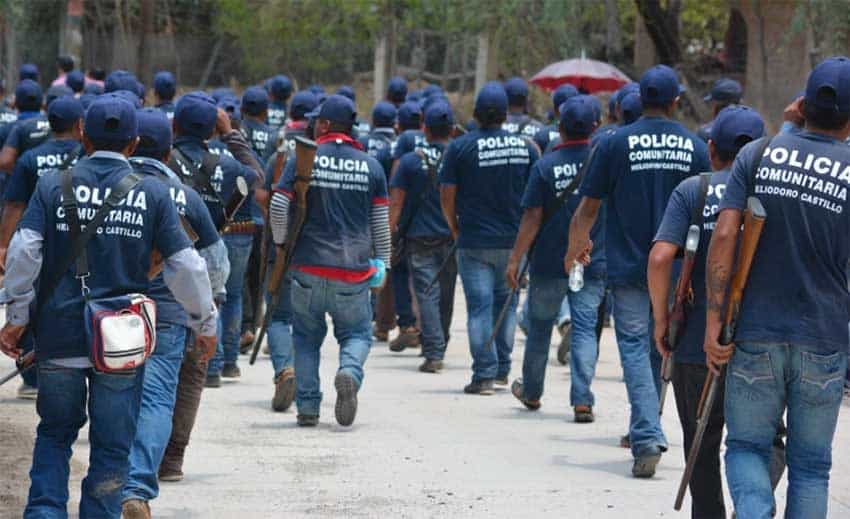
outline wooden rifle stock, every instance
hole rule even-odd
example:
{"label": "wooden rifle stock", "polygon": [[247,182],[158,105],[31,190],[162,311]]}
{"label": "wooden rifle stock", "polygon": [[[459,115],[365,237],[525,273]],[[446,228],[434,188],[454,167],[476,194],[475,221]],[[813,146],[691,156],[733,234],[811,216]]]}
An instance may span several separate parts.
{"label": "wooden rifle stock", "polygon": [[[766,218],[766,212],[757,197],[748,197],[747,208],[744,212],[744,220],[736,270],[730,285],[726,312],[719,341],[723,345],[731,344],[737,324],[744,292],[758,243]],[[722,377],[724,368],[722,368],[719,378],[709,371],[705,381],[697,412],[697,425],[693,441],[688,455],[684,473],[678,490],[674,507],[677,511],[681,509],[683,499],[693,473],[694,467],[701,448],[701,445]]]}
{"label": "wooden rifle stock", "polygon": [[271,296],[269,304],[264,316],[262,327],[254,342],[249,364],[253,365],[259,352],[261,343],[265,336],[278,303],[280,288],[291,261],[299,236],[307,217],[307,195],[312,176],[317,149],[316,143],[304,137],[299,136],[295,138],[296,143],[295,154],[295,178],[293,187],[295,194],[295,217],[283,248],[278,250],[279,254],[276,258],[268,288]]}
{"label": "wooden rifle stock", "polygon": [[[262,239],[260,246],[259,278],[261,287],[264,285],[268,269],[268,250],[271,239],[271,227],[268,212],[269,208],[267,206],[267,213],[263,228]],[[281,139],[281,144],[278,148],[275,160],[271,182],[272,190],[278,184],[286,161],[286,144],[285,137]],[[257,298],[254,304],[255,316],[253,325],[255,329],[261,326],[264,316],[263,308],[264,290],[258,290]]]}

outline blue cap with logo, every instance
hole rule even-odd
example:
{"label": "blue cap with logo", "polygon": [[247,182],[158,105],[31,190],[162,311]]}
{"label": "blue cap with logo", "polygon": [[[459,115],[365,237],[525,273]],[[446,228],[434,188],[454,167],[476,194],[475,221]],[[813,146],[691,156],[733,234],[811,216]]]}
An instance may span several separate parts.
{"label": "blue cap with logo", "polygon": [[318,104],[318,100],[315,94],[308,90],[303,90],[296,93],[292,98],[290,105],[290,117],[294,120],[299,120],[304,118],[309,113],[316,109]]}
{"label": "blue cap with logo", "polygon": [[328,97],[320,107],[318,117],[324,119],[334,122],[345,124],[353,124],[356,119],[356,109],[353,102],[348,98],[341,95],[335,94]]}
{"label": "blue cap with logo", "polygon": [[65,83],[73,92],[77,93],[82,92],[85,86],[85,77],[82,71],[77,70],[73,70],[67,73],[65,77]]}
{"label": "blue cap with logo", "polygon": [[241,111],[240,100],[234,96],[229,96],[223,98],[217,102],[217,107],[222,109],[227,112],[232,122],[233,121],[241,121]]}
{"label": "blue cap with logo", "polygon": [[566,83],[557,87],[552,96],[554,110],[557,112],[560,106],[570,98],[579,95],[579,92],[577,88],[571,84]]}
{"label": "blue cap with logo", "polygon": [[202,139],[208,139],[214,131],[217,118],[217,109],[215,100],[202,91],[195,91],[182,96],[175,107],[174,120],[183,135],[193,136]]}
{"label": "blue cap with logo", "polygon": [[508,98],[504,88],[500,82],[492,81],[485,84],[478,93],[476,98],[474,111],[477,113],[482,113],[488,110],[493,110],[500,113],[506,113],[508,105]]}
{"label": "blue cap with logo", "polygon": [[94,143],[96,147],[100,143],[127,143],[138,136],[138,128],[136,114],[136,109],[129,101],[115,94],[105,94],[100,96],[91,104],[86,112],[84,127],[84,131],[89,140]]}
{"label": "blue cap with logo", "polygon": [[628,92],[621,100],[619,104],[623,119],[623,124],[630,124],[632,123],[641,117],[643,108],[639,92]]}
{"label": "blue cap with logo", "polygon": [[45,95],[45,106],[49,107],[54,100],[61,97],[70,96],[74,97],[74,93],[72,89],[65,85],[56,85],[48,88],[48,89]]}
{"label": "blue cap with logo", "polygon": [[807,106],[814,107],[820,110],[837,112],[842,114],[850,112],[850,58],[841,56],[828,58],[816,66],[809,75],[805,91],[804,101]]}
{"label": "blue cap with logo", "polygon": [[287,76],[280,74],[271,78],[268,84],[268,89],[270,94],[275,100],[284,101],[289,98],[292,93],[293,87],[292,83]]}
{"label": "blue cap with logo", "polygon": [[356,102],[356,94],[353,88],[347,85],[343,85],[337,89],[336,94],[345,96],[354,102]]}
{"label": "blue cap with logo", "polygon": [[259,116],[268,109],[269,103],[269,98],[268,94],[264,88],[257,86],[253,86],[248,88],[244,91],[241,103],[241,109],[245,114],[253,116]]}
{"label": "blue cap with logo", "polygon": [[172,100],[176,93],[176,80],[173,74],[167,71],[160,71],[155,74],[153,82],[154,91],[161,100]]}
{"label": "blue cap with logo", "polygon": [[507,95],[509,104],[514,105],[522,105],[526,102],[529,95],[529,91],[528,86],[525,80],[519,77],[513,77],[505,81],[504,88]]}
{"label": "blue cap with logo", "polygon": [[379,101],[374,107],[372,113],[372,122],[375,127],[391,127],[396,123],[397,111],[395,105],[386,101]]}
{"label": "blue cap with logo", "polygon": [[138,89],[136,77],[131,73],[125,70],[117,70],[110,73],[106,78],[104,84],[104,89],[105,93],[114,92],[120,90],[126,90],[137,94],[138,96],[137,89]]}
{"label": "blue cap with logo", "polygon": [[43,102],[43,93],[41,87],[34,80],[28,79],[23,79],[17,86],[15,92],[15,105],[18,110],[23,111],[36,111],[40,110]]}
{"label": "blue cap with logo", "polygon": [[454,123],[454,119],[451,107],[447,102],[441,101],[437,101],[429,106],[425,112],[424,118],[425,126],[430,128],[439,127],[452,126]]}
{"label": "blue cap with logo", "polygon": [[671,68],[665,65],[656,65],[646,71],[641,78],[640,83],[640,93],[643,106],[662,107],[667,107],[680,95],[682,91],[679,84],[676,72]]}
{"label": "blue cap with logo", "polygon": [[404,129],[420,128],[422,121],[422,109],[420,104],[416,102],[405,102],[399,106],[397,114],[398,124]]}
{"label": "blue cap with logo", "polygon": [[39,78],[39,71],[38,67],[34,64],[30,63],[26,63],[20,66],[19,73],[19,80],[22,81],[26,79],[38,82]]}
{"label": "blue cap with logo", "polygon": [[139,141],[134,155],[143,156],[160,159],[166,155],[172,146],[172,125],[166,114],[157,108],[150,107],[141,109],[136,112],[138,124],[138,131]]}
{"label": "blue cap with logo", "polygon": [[740,105],[731,105],[720,111],[712,124],[710,139],[718,150],[730,152],[736,152],[748,142],[762,137],[765,133],[764,121],[758,112],[748,107]]}
{"label": "blue cap with logo", "polygon": [[131,103],[136,109],[140,108],[144,105],[141,100],[135,92],[127,90],[118,90],[111,93],[124,99]]}
{"label": "blue cap with logo", "polygon": [[84,113],[83,107],[79,100],[71,96],[64,96],[57,99],[48,106],[47,114],[51,129],[58,132],[65,131],[69,129],[79,120],[83,117]]}
{"label": "blue cap with logo", "polygon": [[397,76],[390,79],[387,89],[387,98],[394,103],[401,103],[405,101],[408,92],[408,88],[406,80]]}
{"label": "blue cap with logo", "polygon": [[704,97],[704,102],[709,102],[714,101],[735,104],[740,102],[743,92],[741,84],[737,81],[727,78],[721,78],[716,81],[712,87],[708,95]]}
{"label": "blue cap with logo", "polygon": [[591,96],[583,95],[578,95],[570,98],[561,105],[559,109],[559,119],[560,125],[567,134],[578,136],[586,136],[591,134],[595,128],[597,120],[596,109],[594,100]]}
{"label": "blue cap with logo", "polygon": [[93,83],[88,83],[84,85],[83,92],[84,94],[95,95],[95,96],[100,95],[104,93],[104,86],[100,84],[92,82]]}

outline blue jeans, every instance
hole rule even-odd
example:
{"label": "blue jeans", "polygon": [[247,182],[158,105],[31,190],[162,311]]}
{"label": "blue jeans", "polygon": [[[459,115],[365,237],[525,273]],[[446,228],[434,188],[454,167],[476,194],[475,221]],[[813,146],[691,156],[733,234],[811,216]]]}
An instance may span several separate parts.
{"label": "blue jeans", "polygon": [[571,382],[570,401],[572,406],[581,405],[594,405],[594,396],[590,389],[596,366],[598,355],[598,345],[595,331],[599,306],[604,295],[605,283],[602,279],[586,278],[584,287],[578,292],[571,292],[568,287],[568,279],[531,276],[529,292],[530,324],[523,363],[523,397],[530,400],[539,400],[542,395],[546,366],[548,362],[552,330],[560,311],[561,304],[567,297],[572,310],[571,351]]}
{"label": "blue jeans", "polygon": [[326,313],[332,317],[334,334],[339,344],[339,371],[344,371],[353,376],[359,388],[363,379],[363,367],[371,346],[371,310],[368,282],[353,284],[331,280],[297,271],[292,276],[293,343],[295,348],[296,400],[299,415],[318,415],[322,398],[319,371],[321,345],[327,333]]}
{"label": "blue jeans", "polygon": [[[284,280],[279,295],[278,304],[274,312],[267,332],[270,355],[275,376],[285,369],[293,366],[292,323],[291,292],[291,281],[288,275]],[[267,306],[270,302],[270,295],[266,291],[266,298]]]}
{"label": "blue jeans", "polygon": [[128,458],[135,433],[140,401],[144,367],[131,374],[102,374],[90,369],[77,369],[60,367],[47,361],[38,364],[40,388],[37,400],[37,409],[40,419],[37,432],[30,475],[31,483],[27,505],[24,514],[24,519],[67,519],[69,462],[80,428],[90,419],[89,439],[90,453],[88,473],[82,484],[79,514],[81,518],[118,518],[121,513],[121,493],[126,480],[129,466]]}
{"label": "blue jeans", "polygon": [[725,410],[727,430],[726,475],[737,514],[741,518],[770,518],[774,509],[774,500],[768,468],[775,433],[786,410],[788,419],[786,457],[788,472],[788,490],[785,518],[815,519],[827,517],[828,485],[831,462],[831,447],[842,397],[843,378],[847,363],[847,353],[843,351],[825,354],[806,346],[786,344],[743,343],[738,345],[727,372]]}
{"label": "blue jeans", "polygon": [[142,397],[135,437],[129,456],[130,465],[128,478],[124,487],[122,500],[139,499],[147,501],[154,499],[158,496],[158,483],[157,472],[171,434],[173,414],[180,369],[184,354],[189,333],[188,329],[180,325],[163,323],[158,326],[156,334],[157,346],[153,355],[146,361],[143,382]]}
{"label": "blue jeans", "polygon": [[[557,318],[556,325],[558,326],[571,321],[571,313],[569,298],[565,296],[561,302]],[[519,312],[518,319],[522,326],[527,330],[529,329],[530,325],[529,300],[531,298],[527,295]]]}
{"label": "blue jeans", "polygon": [[495,338],[495,347],[487,344],[493,332],[493,327],[500,313],[502,306],[512,293],[507,284],[505,273],[510,253],[510,249],[458,249],[458,268],[462,281],[467,304],[468,320],[467,324],[471,354],[473,358],[473,381],[487,380],[507,376],[510,371],[516,324],[517,294],[513,294],[505,317]]}
{"label": "blue jeans", "polygon": [[219,318],[221,323],[221,330],[216,355],[209,363],[208,374],[220,374],[224,363],[235,364],[239,354],[239,342],[241,334],[243,287],[252,245],[253,236],[249,234],[224,234],[222,238],[226,246],[231,269],[226,285],[226,299],[220,308]]}
{"label": "blue jeans", "polygon": [[425,291],[449,253],[450,245],[446,244],[435,248],[429,251],[413,252],[409,255],[409,265],[413,280],[414,289],[419,306],[423,343],[423,355],[430,360],[443,360],[446,349],[446,344],[453,311],[454,292],[457,274],[456,262],[450,261],[440,274],[440,278],[430,291]]}
{"label": "blue jeans", "polygon": [[667,442],[661,427],[659,415],[659,400],[650,361],[650,302],[646,284],[637,285],[617,285],[612,287],[615,332],[631,410],[629,434],[633,456],[639,456],[649,449],[656,447],[666,450]]}
{"label": "blue jeans", "polygon": [[392,269],[390,277],[394,299],[394,305],[397,316],[397,324],[399,329],[416,326],[416,317],[413,310],[413,303],[410,285],[410,273],[407,258],[403,258]]}

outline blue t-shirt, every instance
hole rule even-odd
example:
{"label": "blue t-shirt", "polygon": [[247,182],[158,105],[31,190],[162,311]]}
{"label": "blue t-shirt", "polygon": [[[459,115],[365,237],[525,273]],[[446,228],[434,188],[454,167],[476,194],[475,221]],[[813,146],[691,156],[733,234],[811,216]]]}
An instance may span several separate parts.
{"label": "blue t-shirt", "polygon": [[261,164],[265,164],[270,156],[276,149],[277,131],[266,124],[249,119],[245,119],[242,123],[242,132],[252,149],[256,154],[259,159]]}
{"label": "blue t-shirt", "polygon": [[[92,298],[113,297],[133,292],[144,293],[149,289],[148,273],[151,253],[155,247],[166,258],[191,245],[179,221],[177,212],[165,185],[152,177],[142,180],[112,212],[99,232],[92,237],[87,247],[90,276],[87,281]],[[74,270],[68,270],[36,317],[35,328],[37,358],[41,361],[54,358],[85,357],[89,356],[89,346],[84,339],[83,300],[80,282],[74,276]],[[20,228],[33,230],[43,236],[43,262],[40,280],[53,279],[72,246],[61,202],[61,173],[46,174],[39,181],[34,194],[20,222]],[[103,157],[87,157],[79,161],[74,171],[74,183],[81,226],[91,220],[107,196],[107,191],[132,170],[125,161]]]}
{"label": "blue t-shirt", "polygon": [[460,231],[458,248],[472,248],[509,249],[513,246],[521,217],[521,200],[531,168],[539,156],[535,146],[523,137],[513,135],[502,129],[473,130],[451,142],[445,153],[440,172],[440,184],[457,186],[456,207]]}
{"label": "blue t-shirt", "polygon": [[404,130],[394,142],[392,146],[392,160],[398,160],[405,154],[412,151],[426,142],[424,133],[420,130]]}
{"label": "blue t-shirt", "polygon": [[14,110],[4,107],[0,108],[0,125],[5,125],[13,123],[18,120],[18,114]]}
{"label": "blue t-shirt", "polygon": [[[295,156],[296,141],[295,139],[298,135],[303,137],[307,135],[307,126],[305,122],[301,121],[295,121],[287,124],[281,132],[283,135],[283,142],[286,152],[285,161],[287,162]],[[275,169],[279,152],[275,151],[269,158],[266,163],[265,170],[265,186],[268,191],[274,188]],[[278,178],[278,184],[285,168],[285,163]]]}
{"label": "blue t-shirt", "polygon": [[388,180],[390,176],[393,159],[392,153],[395,139],[396,139],[394,128],[375,128],[368,136],[359,140],[359,141],[369,155],[375,158],[381,165]]}
{"label": "blue t-shirt", "polygon": [[[573,215],[581,199],[577,188],[563,203],[559,203],[558,198],[578,174],[591,149],[587,144],[571,143],[544,156],[533,166],[522,201],[522,209],[543,208],[545,222],[538,233],[532,254],[530,269],[532,276],[559,278],[565,278],[569,276],[564,267],[564,259],[569,239],[569,226]],[[591,232],[593,247],[591,262],[585,269],[585,277],[605,278],[605,214],[604,206]]]}
{"label": "blue t-shirt", "polygon": [[287,109],[285,104],[277,101],[270,101],[267,113],[267,125],[276,130],[282,127],[286,124],[287,114]]}
{"label": "blue t-shirt", "polygon": [[502,126],[502,129],[514,135],[521,135],[533,139],[539,131],[543,128],[543,124],[535,119],[526,114],[508,113],[505,121]]}
{"label": "blue t-shirt", "polygon": [[[70,139],[50,139],[24,153],[16,161],[13,172],[6,185],[4,196],[7,201],[27,203],[35,190],[38,179],[46,173],[59,168],[65,165],[69,166],[74,164],[83,153],[82,145],[78,141]],[[76,156],[68,157],[75,150],[77,151]]]}
{"label": "blue t-shirt", "polygon": [[[136,172],[158,178],[167,187],[170,197],[177,209],[178,214],[185,218],[198,236],[198,241],[194,244],[196,249],[203,249],[219,241],[220,237],[206,207],[197,192],[182,183],[177,176],[164,165],[153,159],[138,157],[132,157],[131,162]],[[146,294],[156,302],[157,322],[167,323],[188,326],[188,317],[182,306],[177,302],[165,283],[161,272],[152,282]]]}
{"label": "blue t-shirt", "polygon": [[46,116],[43,114],[39,113],[31,117],[25,119],[21,118],[12,126],[6,139],[3,145],[13,148],[17,151],[18,156],[40,144],[49,138],[50,134],[50,126]]}
{"label": "blue t-shirt", "polygon": [[[369,269],[369,261],[372,256],[372,241],[370,218],[373,205],[388,205],[387,183],[383,170],[373,157],[349,145],[338,141],[320,144],[317,150],[311,182],[307,195],[307,216],[296,246],[292,262],[293,266],[307,266],[326,267],[361,272]],[[295,160],[288,160],[282,179],[276,190],[291,198],[294,194]]]}
{"label": "blue t-shirt", "polygon": [[597,142],[597,150],[579,191],[582,195],[597,199],[607,199],[606,251],[608,280],[614,285],[631,284],[645,284],[648,254],[671,193],[678,184],[686,178],[710,170],[707,148],[704,142],[677,122],[664,118],[644,116],[632,124],[621,127],[609,135],[600,137]]}
{"label": "blue t-shirt", "polygon": [[199,166],[203,155],[207,151],[219,155],[219,161],[210,180],[210,184],[215,193],[210,193],[204,182],[199,179],[196,185],[190,171],[186,170],[177,172],[183,181],[198,192],[206,205],[217,228],[221,228],[224,224],[224,208],[222,204],[226,204],[231,195],[235,191],[236,177],[243,176],[249,187],[248,199],[238,210],[233,221],[250,221],[254,220],[252,211],[253,187],[257,175],[254,170],[238,162],[228,153],[208,148],[204,142],[194,137],[178,137],[174,142],[174,147],[180,150],[195,166]]}
{"label": "blue t-shirt", "polygon": [[173,101],[167,101],[160,104],[155,107],[165,113],[169,120],[173,120],[175,109],[175,105]]}
{"label": "blue t-shirt", "polygon": [[549,152],[548,148],[551,141],[557,140],[560,141],[560,133],[557,124],[553,124],[541,128],[534,136],[533,139],[538,146],[541,152]]}
{"label": "blue t-shirt", "polygon": [[419,148],[428,160],[426,164],[416,151],[405,154],[401,159],[395,175],[390,183],[390,187],[400,189],[405,192],[405,200],[398,228],[403,229],[405,222],[410,222],[405,236],[411,238],[433,238],[450,236],[450,232],[441,208],[438,186],[437,169],[444,150],[445,146],[439,143],[428,144]]}
{"label": "blue t-shirt", "polygon": [[[756,196],[764,206],[767,216],[754,258],[744,294],[735,340],[739,342],[770,342],[807,345],[823,352],[847,351],[848,341],[847,321],[850,308],[846,272],[850,251],[850,204],[847,199],[850,182],[850,148],[842,141],[804,131],[796,134],[787,133],[774,136],[763,158],[756,157],[758,143],[751,143],[744,147],[735,160],[720,209],[745,209],[747,196]],[[761,161],[754,179],[752,172],[755,160]]]}
{"label": "blue t-shirt", "polygon": [[[729,176],[729,170],[716,171],[711,175],[703,206],[701,210],[703,221],[691,279],[691,287],[693,291],[693,300],[685,309],[686,317],[685,326],[676,349],[675,361],[682,363],[705,364],[705,355],[703,349],[706,319],[706,259],[711,236],[716,224],[719,208]],[[672,193],[654,241],[664,241],[674,244],[683,249],[686,241],[694,210],[701,198],[701,183],[700,176],[685,179]],[[677,282],[677,276],[672,283]]]}

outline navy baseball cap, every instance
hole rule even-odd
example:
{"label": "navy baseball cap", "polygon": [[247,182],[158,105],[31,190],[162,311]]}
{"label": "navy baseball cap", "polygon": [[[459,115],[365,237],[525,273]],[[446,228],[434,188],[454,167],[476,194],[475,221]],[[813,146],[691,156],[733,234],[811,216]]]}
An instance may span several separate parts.
{"label": "navy baseball cap", "polygon": [[447,102],[439,101],[432,104],[425,112],[424,118],[425,126],[430,128],[439,127],[452,126],[454,123],[454,119],[451,107]]}
{"label": "navy baseball cap", "polygon": [[566,83],[559,86],[554,92],[552,97],[554,110],[557,112],[560,106],[565,102],[572,97],[579,95],[579,92],[577,88],[571,84]]}
{"label": "navy baseball cap", "polygon": [[619,104],[623,119],[623,124],[630,124],[632,123],[641,117],[643,108],[639,92],[628,92],[621,100]]}
{"label": "navy baseball cap", "polygon": [[20,66],[19,73],[19,80],[22,81],[26,79],[32,80],[37,82],[39,78],[39,71],[38,67],[34,64],[30,63],[26,63]]}
{"label": "navy baseball cap", "polygon": [[397,76],[390,79],[387,89],[387,98],[396,103],[401,103],[405,101],[407,95],[408,89],[406,80]]}
{"label": "navy baseball cap", "polygon": [[843,113],[850,113],[850,59],[843,57],[830,57],[823,61],[814,68],[808,78],[805,93],[805,105],[822,110]]}
{"label": "navy baseball cap", "polygon": [[111,93],[124,99],[131,103],[136,109],[140,108],[144,105],[141,100],[135,92],[128,90],[118,90]]}
{"label": "navy baseball cap", "polygon": [[525,103],[529,95],[529,91],[527,83],[521,77],[512,77],[505,82],[504,87],[510,105],[521,105]]}
{"label": "navy baseball cap", "polygon": [[108,93],[120,90],[127,90],[138,95],[137,90],[138,89],[136,77],[131,73],[125,70],[117,70],[110,73],[106,78],[104,84],[104,89],[105,93]]}
{"label": "navy baseball cap", "polygon": [[335,94],[329,96],[321,106],[318,116],[321,119],[325,119],[334,122],[346,124],[353,124],[356,119],[356,110],[353,102],[348,98],[341,95]]}
{"label": "navy baseball cap", "polygon": [[441,87],[435,84],[429,84],[421,91],[421,96],[426,98],[437,95],[441,96],[444,95]]}
{"label": "navy baseball cap", "polygon": [[405,98],[405,102],[421,102],[425,97],[422,91],[410,91]]}
{"label": "navy baseball cap", "polygon": [[283,101],[289,98],[292,93],[293,87],[292,83],[288,77],[282,74],[278,74],[271,78],[268,84],[268,89],[271,96],[276,100]]}
{"label": "navy baseball cap", "polygon": [[45,106],[49,107],[53,101],[60,97],[69,96],[73,97],[74,93],[72,89],[65,85],[57,85],[49,87],[45,95]]}
{"label": "navy baseball cap", "polygon": [[41,87],[34,80],[28,79],[23,79],[17,86],[15,92],[15,106],[21,111],[36,111],[40,110],[43,102],[43,93]]}
{"label": "navy baseball cap", "polygon": [[217,102],[217,107],[222,109],[227,112],[232,122],[235,121],[241,121],[241,109],[240,100],[233,96],[229,96],[223,98]]}
{"label": "navy baseball cap", "polygon": [[85,86],[85,76],[81,71],[77,70],[73,70],[67,73],[65,77],[65,83],[73,92],[77,93],[82,92]]}
{"label": "navy baseball cap", "polygon": [[212,91],[210,95],[213,99],[217,102],[221,100],[226,97],[236,97],[236,93],[233,89],[229,88],[221,87],[223,88],[217,88]]}
{"label": "navy baseball cap", "polygon": [[712,124],[710,139],[718,150],[730,152],[736,152],[747,143],[762,137],[765,133],[765,125],[760,113],[748,107],[740,105],[731,105],[720,111]]}
{"label": "navy baseball cap", "polygon": [[436,103],[442,102],[450,105],[450,102],[446,96],[441,93],[424,98],[421,103],[422,110],[423,114],[427,111],[429,107]]}
{"label": "navy baseball cap", "polygon": [[420,104],[416,102],[405,102],[399,106],[397,113],[398,124],[403,128],[417,128],[421,126],[422,120],[422,109]]}
{"label": "navy baseball cap", "polygon": [[79,100],[71,96],[64,96],[57,99],[48,106],[47,114],[51,129],[58,132],[69,130],[79,119],[83,118],[84,112],[83,107]]}
{"label": "navy baseball cap", "polygon": [[84,85],[83,92],[85,94],[95,95],[100,95],[104,93],[104,87],[97,83],[91,82],[93,83],[88,83]]}
{"label": "navy baseball cap", "polygon": [[318,100],[315,94],[308,90],[303,90],[296,93],[292,98],[290,105],[290,117],[295,120],[303,119],[307,114],[315,110],[318,105]]}
{"label": "navy baseball cap", "polygon": [[711,89],[709,94],[704,97],[705,102],[715,101],[736,104],[740,102],[743,92],[741,84],[737,81],[727,78],[721,78],[716,81]]}
{"label": "navy baseball cap", "polygon": [[635,93],[640,94],[640,84],[635,82],[630,82],[623,86],[614,94],[615,102],[618,105],[620,105],[623,98],[627,95],[631,93]]}
{"label": "navy baseball cap", "polygon": [[336,94],[345,96],[354,102],[356,102],[356,94],[354,90],[351,86],[343,85],[337,89]]}
{"label": "navy baseball cap", "polygon": [[676,72],[671,68],[665,65],[656,65],[646,71],[641,78],[640,83],[640,89],[641,99],[644,106],[661,107],[667,107],[680,95],[682,91],[679,84]]}
{"label": "navy baseball cap", "polygon": [[136,113],[138,124],[138,132],[139,142],[133,155],[144,156],[159,159],[165,156],[171,148],[173,139],[171,122],[163,111],[152,107],[139,109]]}
{"label": "navy baseball cap", "polygon": [[395,123],[397,115],[396,107],[392,103],[385,101],[379,101],[374,107],[372,113],[372,122],[375,127],[392,127]]}
{"label": "navy baseball cap", "polygon": [[197,137],[205,140],[211,136],[215,128],[217,117],[217,107],[214,99],[202,91],[195,91],[182,96],[176,105],[174,119],[182,134]]}
{"label": "navy baseball cap", "polygon": [[508,97],[501,83],[492,81],[485,84],[478,93],[476,98],[474,111],[477,113],[491,109],[501,113],[506,113],[508,105]]}
{"label": "navy baseball cap", "polygon": [[324,88],[320,85],[316,84],[312,84],[307,88],[316,95],[322,94],[326,92],[325,91]]}
{"label": "navy baseball cap", "polygon": [[570,135],[583,136],[589,135],[593,132],[597,119],[595,103],[593,97],[585,95],[577,95],[566,100],[559,108],[559,122],[564,131]]}
{"label": "navy baseball cap", "polygon": [[89,140],[97,146],[98,143],[127,143],[138,136],[138,127],[135,107],[128,101],[120,96],[113,94],[104,94],[96,99],[90,106],[86,112],[84,126],[84,131]]}
{"label": "navy baseball cap", "polygon": [[268,109],[269,103],[269,98],[268,94],[264,88],[257,86],[253,86],[248,88],[244,91],[241,103],[241,109],[245,114],[253,116],[259,116]]}
{"label": "navy baseball cap", "polygon": [[88,108],[98,96],[94,94],[88,93],[83,93],[78,99],[84,111],[88,109]]}
{"label": "navy baseball cap", "polygon": [[168,100],[173,99],[176,93],[176,80],[173,74],[167,71],[160,71],[154,76],[153,85],[155,93],[159,96],[160,99]]}

